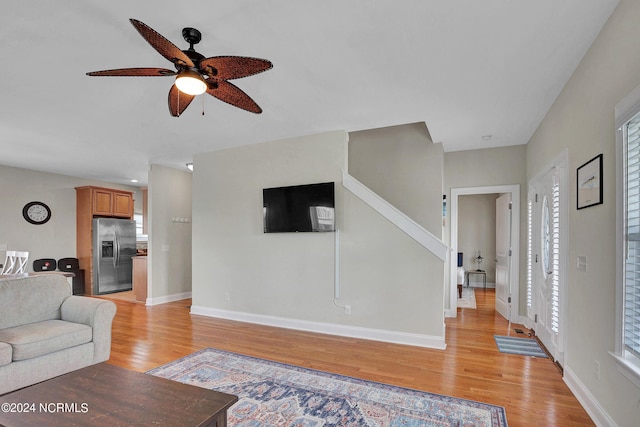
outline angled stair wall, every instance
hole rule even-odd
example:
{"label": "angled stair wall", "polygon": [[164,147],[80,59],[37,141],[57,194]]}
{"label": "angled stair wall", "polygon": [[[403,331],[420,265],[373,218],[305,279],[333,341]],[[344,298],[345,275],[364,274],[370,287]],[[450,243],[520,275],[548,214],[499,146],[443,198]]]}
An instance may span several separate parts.
{"label": "angled stair wall", "polygon": [[348,172],[343,174],[343,185],[444,262],[447,258],[449,249],[442,241],[443,232],[442,209],[444,155],[442,144],[433,144],[428,128],[424,122],[413,123],[349,133],[348,152]]}
{"label": "angled stair wall", "polygon": [[346,172],[343,172],[343,186],[370,206],[425,248],[431,252],[443,262],[446,262],[448,258],[449,247],[440,239],[432,234],[366,186]]}

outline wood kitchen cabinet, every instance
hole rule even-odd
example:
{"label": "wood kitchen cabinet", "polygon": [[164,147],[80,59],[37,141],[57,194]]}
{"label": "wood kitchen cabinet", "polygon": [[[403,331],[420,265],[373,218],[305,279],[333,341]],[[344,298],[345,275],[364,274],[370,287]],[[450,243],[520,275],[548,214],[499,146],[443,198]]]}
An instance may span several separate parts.
{"label": "wood kitchen cabinet", "polygon": [[108,217],[133,219],[133,211],[134,201],[132,192],[121,190],[90,186],[76,187],[76,218],[77,228],[76,232],[77,248],[77,257],[81,268],[85,273],[85,294],[93,295],[92,247],[92,222],[94,217]]}
{"label": "wood kitchen cabinet", "polygon": [[133,197],[131,192],[95,187],[81,187],[82,190],[77,189],[77,191],[86,191],[90,193],[92,213],[95,216],[103,216],[125,218],[133,218]]}

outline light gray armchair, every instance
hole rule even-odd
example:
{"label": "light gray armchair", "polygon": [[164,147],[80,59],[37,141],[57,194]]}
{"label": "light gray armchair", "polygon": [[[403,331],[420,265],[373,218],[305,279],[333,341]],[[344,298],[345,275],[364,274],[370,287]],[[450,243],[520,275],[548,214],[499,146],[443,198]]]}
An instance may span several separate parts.
{"label": "light gray armchair", "polygon": [[112,322],[116,312],[116,305],[111,301],[95,298],[72,295],[71,286],[62,274],[48,274],[0,280],[0,395],[81,368],[108,360],[110,356]]}

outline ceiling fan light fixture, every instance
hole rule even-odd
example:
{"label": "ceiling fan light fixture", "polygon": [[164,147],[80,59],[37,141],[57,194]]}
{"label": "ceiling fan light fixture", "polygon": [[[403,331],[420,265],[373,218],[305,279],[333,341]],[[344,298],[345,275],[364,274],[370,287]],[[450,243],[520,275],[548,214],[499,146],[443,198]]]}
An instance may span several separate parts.
{"label": "ceiling fan light fixture", "polygon": [[188,69],[180,72],[176,78],[175,83],[176,87],[182,92],[189,95],[199,95],[207,91],[207,85],[201,75],[197,72],[193,70]]}

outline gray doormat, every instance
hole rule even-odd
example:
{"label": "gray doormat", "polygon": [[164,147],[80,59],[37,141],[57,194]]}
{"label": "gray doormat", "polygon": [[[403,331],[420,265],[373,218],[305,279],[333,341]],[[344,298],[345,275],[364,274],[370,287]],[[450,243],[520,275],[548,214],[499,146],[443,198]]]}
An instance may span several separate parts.
{"label": "gray doormat", "polygon": [[514,354],[537,357],[544,358],[548,358],[548,356],[535,339],[511,337],[505,336],[493,335],[500,352]]}

